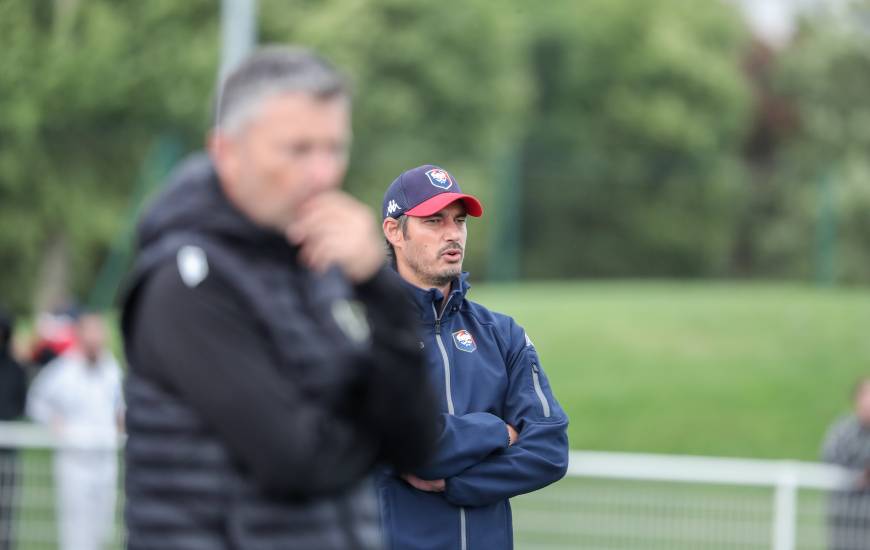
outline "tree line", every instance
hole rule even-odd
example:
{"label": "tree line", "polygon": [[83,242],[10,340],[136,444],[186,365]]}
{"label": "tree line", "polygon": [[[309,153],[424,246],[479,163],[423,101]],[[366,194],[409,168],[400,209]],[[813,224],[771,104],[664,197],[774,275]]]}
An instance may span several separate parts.
{"label": "tree line", "polygon": [[[754,37],[732,3],[683,0],[554,0],[535,5],[522,1],[454,0],[422,3],[411,0],[259,0],[259,41],[308,44],[348,71],[355,90],[353,155],[347,188],[377,209],[382,191],[404,168],[434,162],[453,171],[465,190],[479,195],[488,207],[487,218],[471,223],[469,267],[479,278],[756,277],[855,283],[870,282],[870,43],[865,25],[868,1],[853,2],[848,17],[819,14],[804,19],[790,44],[775,50]],[[219,6],[210,0],[54,0],[2,0],[0,10],[0,298],[20,311],[44,306],[66,295],[86,301],[95,285],[113,287],[118,277],[105,276],[107,259],[124,247],[144,188],[150,190],[164,168],[153,166],[155,148],[170,138],[180,152],[200,149],[208,124],[219,59]]]}

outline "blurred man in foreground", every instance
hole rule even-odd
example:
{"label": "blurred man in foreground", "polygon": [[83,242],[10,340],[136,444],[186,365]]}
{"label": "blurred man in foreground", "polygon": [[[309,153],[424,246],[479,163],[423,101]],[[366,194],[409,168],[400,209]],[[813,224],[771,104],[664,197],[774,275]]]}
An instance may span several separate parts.
{"label": "blurred man in foreground", "polygon": [[121,387],[121,369],[107,346],[107,329],[102,316],[86,312],[75,321],[77,345],[47,364],[34,379],[28,395],[27,412],[30,417],[52,429],[62,444],[55,457],[55,476],[60,534],[60,549],[65,550],[99,550],[109,541],[114,524],[117,487],[117,440],[123,421],[124,408]]}
{"label": "blurred man in foreground", "polygon": [[271,47],[253,54],[221,86],[208,156],[200,155],[182,164],[141,222],[138,234],[138,256],[123,302],[123,332],[131,373],[128,380],[127,521],[130,549],[367,549],[380,547],[376,498],[369,478],[373,466],[381,460],[405,471],[423,463],[432,444],[435,406],[426,383],[410,305],[396,298],[402,292],[383,266],[383,250],[372,212],[339,190],[346,171],[351,137],[349,93],[342,77],[326,61],[305,50]]}
{"label": "blurred man in foreground", "polygon": [[[0,306],[0,422],[17,420],[24,414],[27,386],[27,379],[24,369],[12,356],[12,346],[14,318]],[[0,443],[0,550],[7,550],[11,548],[14,535],[13,530],[17,505],[18,481],[18,457],[15,449],[3,448]]]}
{"label": "blurred man in foreground", "polygon": [[387,190],[383,202],[383,232],[392,251],[394,265],[415,305],[430,377],[441,399],[440,436],[434,458],[422,468],[389,470],[379,477],[383,523],[392,550],[433,549],[453,550],[510,549],[513,543],[509,498],[541,488],[565,476],[568,460],[567,417],[552,393],[531,340],[512,318],[489,310],[467,299],[467,274],[461,271],[467,237],[466,216],[480,216],[483,210],[477,198],[463,194],[452,175],[439,167],[426,165],[402,173]]}
{"label": "blurred man in foreground", "polygon": [[840,419],[830,427],[824,441],[822,452],[823,460],[855,471],[857,475],[854,489],[832,495],[829,513],[829,521],[831,541],[831,550],[870,550],[870,377],[863,377],[855,384],[852,395],[853,403],[853,413]]}

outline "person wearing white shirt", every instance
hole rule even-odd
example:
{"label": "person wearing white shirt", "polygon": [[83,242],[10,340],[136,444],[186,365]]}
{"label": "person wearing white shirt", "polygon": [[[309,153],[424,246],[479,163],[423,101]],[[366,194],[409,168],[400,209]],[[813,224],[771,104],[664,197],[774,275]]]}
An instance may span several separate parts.
{"label": "person wearing white shirt", "polygon": [[34,380],[28,393],[27,414],[36,421],[49,427],[59,439],[60,446],[55,458],[55,477],[61,550],[99,550],[109,539],[112,532],[117,486],[117,442],[123,423],[124,402],[121,383],[122,375],[118,363],[106,346],[107,332],[103,318],[99,314],[88,313],[81,316],[76,323],[77,345],[45,366]]}

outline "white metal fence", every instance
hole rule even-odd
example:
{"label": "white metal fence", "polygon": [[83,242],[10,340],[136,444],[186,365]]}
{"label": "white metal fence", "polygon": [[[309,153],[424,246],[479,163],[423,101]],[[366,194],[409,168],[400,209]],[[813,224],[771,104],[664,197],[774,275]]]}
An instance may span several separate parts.
{"label": "white metal fence", "polygon": [[[92,452],[95,460],[91,463],[94,469],[106,469],[106,453],[116,453],[92,446],[84,449],[74,441],[61,441],[47,430],[39,426],[23,423],[0,422],[0,550],[46,550],[60,548],[60,515],[58,511],[58,502],[61,497],[55,478],[57,451],[61,449],[78,453],[74,458],[87,460],[87,453]],[[106,526],[109,532],[106,550],[123,548],[122,510],[123,498],[117,498],[115,507],[114,522]],[[85,508],[98,507],[97,495],[83,495],[78,501],[86,504]],[[75,523],[82,520],[82,512],[88,512],[79,505],[70,519],[73,531],[77,527]],[[84,542],[73,537],[67,546],[83,546]],[[115,486],[119,488],[123,485],[119,478]],[[123,497],[123,491],[116,490],[118,497]]]}
{"label": "white metal fence", "polygon": [[514,499],[516,542],[519,549],[683,549],[870,550],[870,493],[860,494],[848,490],[854,483],[855,473],[827,465],[803,462],[589,452],[572,452],[567,479],[549,488]]}
{"label": "white metal fence", "polygon": [[[821,550],[870,550],[870,495],[849,491],[855,474],[832,466],[800,462],[589,452],[574,451],[566,479],[546,489],[513,500],[516,549],[523,550],[545,549],[682,550],[710,549]],[[0,549],[42,550],[58,547],[58,520],[53,460],[61,444],[46,431],[28,424],[0,423],[0,450],[0,476]],[[111,548],[123,548],[122,501],[120,497]]]}

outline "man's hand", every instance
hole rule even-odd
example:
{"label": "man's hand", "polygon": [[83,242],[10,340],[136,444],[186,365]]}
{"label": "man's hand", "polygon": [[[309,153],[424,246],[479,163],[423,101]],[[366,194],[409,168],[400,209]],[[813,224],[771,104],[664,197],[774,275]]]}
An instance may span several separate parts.
{"label": "man's hand", "polygon": [[517,442],[519,438],[519,434],[513,426],[509,424],[505,424],[507,428],[509,436],[509,446],[513,445]]}
{"label": "man's hand", "polygon": [[384,263],[385,256],[383,240],[377,232],[374,217],[368,208],[345,193],[338,190],[320,194],[304,203],[299,209],[300,215],[287,229],[286,235],[290,241],[300,247],[300,261],[314,271],[324,272],[334,265],[338,266],[353,283],[360,283],[370,279]]}
{"label": "man's hand", "polygon": [[408,483],[416,489],[427,492],[445,492],[445,479],[429,480],[424,480],[412,474],[402,474],[401,477]]}

